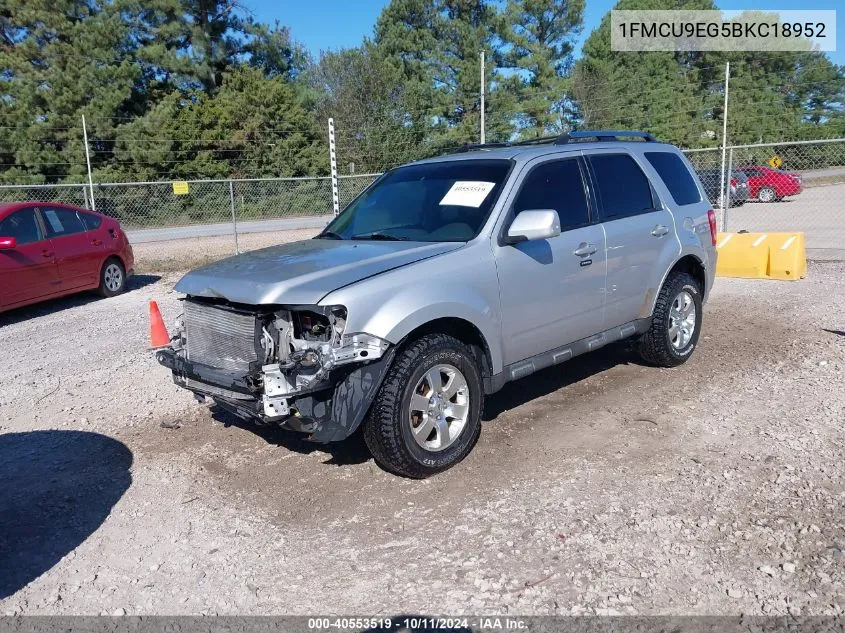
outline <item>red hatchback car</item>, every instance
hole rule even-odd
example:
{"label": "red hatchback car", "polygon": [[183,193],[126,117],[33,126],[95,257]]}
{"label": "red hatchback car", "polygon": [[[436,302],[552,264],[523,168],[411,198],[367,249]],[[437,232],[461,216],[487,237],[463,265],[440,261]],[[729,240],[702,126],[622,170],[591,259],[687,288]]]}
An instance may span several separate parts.
{"label": "red hatchback car", "polygon": [[109,297],[120,293],[125,289],[127,277],[132,274],[134,266],[133,251],[125,234],[116,220],[95,212],[63,204],[27,202],[0,205],[0,311],[6,310],[85,290],[98,289],[102,295]]}
{"label": "red hatchback car", "polygon": [[796,195],[802,191],[802,179],[800,175],[782,171],[763,166],[746,166],[737,168],[748,177],[749,197],[764,202],[776,201],[788,196]]}

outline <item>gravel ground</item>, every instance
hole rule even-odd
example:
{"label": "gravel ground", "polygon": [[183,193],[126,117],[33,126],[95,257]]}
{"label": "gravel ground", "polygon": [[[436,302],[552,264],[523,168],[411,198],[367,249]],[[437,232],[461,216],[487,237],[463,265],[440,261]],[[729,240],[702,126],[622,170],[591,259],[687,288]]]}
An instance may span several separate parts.
{"label": "gravel ground", "polygon": [[169,323],[178,314],[173,275],[136,277],[130,293],[110,300],[79,296],[0,316],[0,343],[7,359],[0,374],[0,614],[302,614],[309,613],[710,614],[841,614],[845,608],[845,451],[843,447],[845,347],[845,263],[811,265],[808,279],[796,283],[720,279],[706,309],[704,337],[692,361],[674,371],[644,367],[624,343],[522,380],[489,399],[481,440],[461,465],[426,482],[396,478],[375,467],[359,436],[328,450],[302,442],[292,433],[241,427],[178,390],[146,349],[146,300],[157,298]]}

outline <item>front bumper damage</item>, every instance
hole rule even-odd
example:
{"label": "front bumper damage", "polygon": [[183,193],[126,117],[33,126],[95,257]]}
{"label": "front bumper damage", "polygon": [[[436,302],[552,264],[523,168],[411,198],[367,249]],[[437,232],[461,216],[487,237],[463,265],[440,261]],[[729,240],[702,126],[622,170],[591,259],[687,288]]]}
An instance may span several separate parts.
{"label": "front bumper damage", "polygon": [[[365,334],[344,335],[345,311],[325,309],[325,326],[313,327],[307,331],[290,308],[260,311],[204,302],[199,304],[205,313],[197,312],[197,302],[189,300],[184,315],[170,346],[156,351],[156,361],[172,371],[174,383],[192,392],[200,399],[211,398],[219,407],[244,420],[264,424],[274,424],[306,434],[311,441],[325,443],[343,440],[359,427],[378,390],[396,351],[387,342]],[[255,359],[250,356],[246,329],[254,339]],[[308,321],[319,319],[314,306],[308,306]],[[199,323],[215,327],[220,331],[198,332]],[[226,336],[242,338],[229,346]],[[247,319],[255,317],[254,327]],[[226,318],[242,320],[229,322]]]}

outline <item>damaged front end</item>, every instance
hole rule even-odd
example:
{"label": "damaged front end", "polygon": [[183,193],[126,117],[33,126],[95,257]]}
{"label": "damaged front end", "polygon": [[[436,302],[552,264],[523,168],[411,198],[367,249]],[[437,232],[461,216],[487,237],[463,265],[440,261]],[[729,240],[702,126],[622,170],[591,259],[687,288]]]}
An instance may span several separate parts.
{"label": "damaged front end", "polygon": [[290,429],[307,433],[314,442],[341,441],[358,427],[379,387],[393,354],[390,343],[367,333],[346,333],[346,308],[342,306],[247,306],[222,300],[188,297],[183,300],[184,310],[169,347],[156,351],[157,361],[172,370],[174,382],[201,397],[210,397],[221,407],[243,419],[265,423],[275,423]]}

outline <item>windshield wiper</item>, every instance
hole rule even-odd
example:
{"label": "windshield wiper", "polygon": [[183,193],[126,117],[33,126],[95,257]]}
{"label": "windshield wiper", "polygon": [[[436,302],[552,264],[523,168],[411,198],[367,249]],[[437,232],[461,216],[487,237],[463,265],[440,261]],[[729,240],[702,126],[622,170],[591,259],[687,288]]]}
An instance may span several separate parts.
{"label": "windshield wiper", "polygon": [[350,238],[353,240],[371,240],[394,241],[406,241],[407,237],[402,237],[380,232],[373,232],[373,233],[354,235]]}
{"label": "windshield wiper", "polygon": [[344,239],[340,234],[330,231],[323,231],[312,239],[327,239],[342,240]]}

